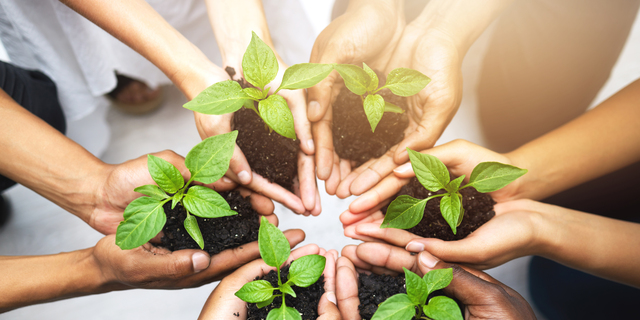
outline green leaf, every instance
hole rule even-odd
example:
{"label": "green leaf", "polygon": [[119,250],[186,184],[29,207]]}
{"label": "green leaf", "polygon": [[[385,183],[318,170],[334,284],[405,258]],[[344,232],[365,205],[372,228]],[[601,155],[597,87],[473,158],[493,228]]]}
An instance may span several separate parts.
{"label": "green leaf", "polygon": [[427,199],[419,200],[407,195],[400,195],[389,204],[383,223],[382,221],[381,228],[391,228],[408,229],[418,224],[422,219],[427,201]]}
{"label": "green leaf", "polygon": [[275,297],[276,296],[272,296],[272,297],[265,301],[256,303],[256,305],[258,308],[262,308],[266,306],[271,304],[273,301]]}
{"label": "green leaf", "polygon": [[296,297],[297,297],[295,292],[291,286],[287,283],[283,283],[279,288],[279,290],[283,293],[289,294],[290,295],[295,298]]}
{"label": "green leaf", "polygon": [[238,133],[236,130],[231,132],[207,138],[192,148],[185,158],[185,164],[191,173],[191,180],[198,181],[207,184],[215,182],[225,174],[229,167],[229,163],[234,151],[236,138]]}
{"label": "green leaf", "polygon": [[379,80],[379,79],[376,73],[367,65],[363,61],[363,69],[367,74],[369,76],[370,80],[369,84],[367,88],[367,91],[372,92],[378,88]]}
{"label": "green leaf", "polygon": [[237,82],[232,80],[226,80],[214,84],[202,91],[192,100],[183,105],[184,108],[204,114],[215,115],[221,115],[234,112],[240,109],[245,101],[249,100],[249,96],[245,93]]}
{"label": "green leaf", "polygon": [[444,164],[439,159],[434,156],[417,152],[407,148],[411,164],[418,180],[427,190],[435,192],[446,187],[450,180],[449,172]]}
{"label": "green leaf", "polygon": [[361,68],[354,65],[346,64],[339,64],[334,67],[339,73],[343,79],[347,88],[354,93],[361,96],[367,92],[367,89],[371,80],[368,74]]}
{"label": "green leaf", "polygon": [[[246,88],[242,89],[248,96],[256,100],[260,100],[265,98],[266,96],[264,92],[258,89],[254,88]],[[250,102],[253,103],[253,101]]]}
{"label": "green leaf", "polygon": [[267,220],[263,215],[261,219],[259,231],[259,238],[258,240],[260,255],[267,265],[278,268],[288,259],[290,252],[290,245],[287,239],[281,231]]}
{"label": "green leaf", "polygon": [[426,285],[427,289],[427,295],[428,295],[438,290],[440,290],[448,286],[451,282],[453,278],[452,268],[447,268],[445,269],[435,269],[431,271],[424,275],[423,280]]}
{"label": "green leaf", "polygon": [[252,39],[244,54],[242,62],[243,73],[246,80],[250,83],[259,88],[264,88],[269,83],[275,79],[278,71],[278,63],[275,55],[271,48],[266,44],[252,31]]}
{"label": "green leaf", "polygon": [[148,196],[159,201],[163,200],[169,197],[167,194],[156,185],[144,185],[134,189],[135,192],[138,192]]}
{"label": "green leaf", "polygon": [[271,310],[268,315],[266,320],[302,320],[300,313],[295,309],[291,307],[281,306],[280,308],[276,308]]}
{"label": "green leaf", "polygon": [[171,197],[172,204],[171,205],[171,209],[173,210],[177,204],[181,201],[184,195],[184,189],[179,189],[178,192]]}
{"label": "green leaf", "polygon": [[425,304],[427,297],[428,297],[427,286],[425,282],[421,277],[414,273],[403,267],[405,275],[405,281],[407,294],[410,299],[414,305]]}
{"label": "green leaf", "polygon": [[324,256],[316,255],[307,255],[295,260],[291,265],[289,271],[288,278],[294,285],[305,288],[317,282],[324,270],[326,262],[326,258]]}
{"label": "green leaf", "polygon": [[388,112],[401,114],[405,112],[405,110],[400,107],[396,105],[385,101],[385,103],[384,112]]}
{"label": "green leaf", "polygon": [[136,248],[146,243],[158,234],[162,229],[166,221],[166,217],[162,205],[168,201],[159,201],[149,197],[140,197],[131,202],[125,209],[124,214],[124,220],[118,225],[116,236],[116,243],[121,249],[126,250]]}
{"label": "green leaf", "polygon": [[453,193],[457,192],[460,188],[460,186],[465,176],[466,175],[463,175],[449,182],[445,188],[449,193]]}
{"label": "green leaf", "polygon": [[497,162],[481,162],[473,169],[469,183],[464,187],[473,186],[478,191],[484,193],[496,191],[502,188],[528,172],[528,170],[519,168],[514,166]]}
{"label": "green leaf", "polygon": [[188,213],[187,212],[187,216],[184,221],[184,225],[185,229],[194,241],[198,244],[201,249],[204,249],[204,240],[199,227],[196,217]]}
{"label": "green leaf", "polygon": [[257,280],[247,283],[239,290],[234,294],[239,298],[244,301],[250,303],[257,303],[267,301],[273,298],[273,292],[275,289],[268,281],[264,280]]}
{"label": "green leaf", "polygon": [[162,189],[170,193],[175,193],[184,186],[184,179],[179,170],[169,162],[161,158],[149,154],[147,161],[148,169],[153,179],[158,185]]}
{"label": "green leaf", "polygon": [[438,296],[433,298],[429,302],[429,304],[423,307],[424,313],[430,318],[436,320],[464,320],[460,309],[454,300],[445,296]]}
{"label": "green leaf", "polygon": [[420,92],[431,80],[429,77],[415,70],[404,68],[398,68],[391,71],[387,77],[386,83],[382,88],[387,88],[397,95],[406,97],[414,95]]}
{"label": "green leaf", "polygon": [[460,225],[462,222],[464,215],[465,212],[464,207],[462,204],[462,196],[459,192],[458,195],[460,199],[461,204],[460,209],[460,213],[457,224],[456,226],[460,226]]}
{"label": "green leaf", "polygon": [[457,227],[460,213],[461,203],[460,199],[457,195],[457,193],[452,194],[446,194],[441,200],[440,205],[440,209],[444,219],[445,219],[450,226],[455,236],[457,232],[456,227]]}
{"label": "green leaf", "polygon": [[283,89],[288,89],[292,90],[309,88],[317,84],[329,75],[333,69],[333,64],[304,63],[296,64],[286,69],[283,78],[282,82],[278,90]]}
{"label": "green leaf", "polygon": [[292,112],[291,112],[285,99],[279,95],[270,95],[267,99],[259,101],[259,109],[260,115],[264,121],[268,126],[279,134],[287,138],[296,139],[294,123]]}
{"label": "green leaf", "polygon": [[377,125],[381,119],[384,113],[385,106],[385,102],[382,96],[375,94],[369,94],[365,99],[363,104],[365,113],[370,124],[373,133]]}
{"label": "green leaf", "polygon": [[188,211],[197,216],[204,218],[215,218],[234,215],[238,213],[232,210],[231,210],[229,205],[223,197],[215,191],[207,187],[197,185],[190,187],[184,197],[183,204]]}
{"label": "green leaf", "polygon": [[381,303],[371,319],[372,320],[410,320],[414,317],[416,313],[415,306],[407,294],[397,294],[387,299]]}

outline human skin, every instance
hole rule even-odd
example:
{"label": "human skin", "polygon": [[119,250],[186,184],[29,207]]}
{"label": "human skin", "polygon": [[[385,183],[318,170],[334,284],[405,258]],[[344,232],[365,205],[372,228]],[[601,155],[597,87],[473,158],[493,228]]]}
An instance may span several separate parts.
{"label": "human skin", "polygon": [[[63,0],[62,2],[118,39],[146,58],[161,70],[183,93],[190,100],[207,87],[214,83],[230,79],[229,75],[221,68],[212,63],[203,53],[163,19],[149,4],[142,0],[120,0],[107,2],[95,0]],[[308,211],[299,197],[289,192],[283,192],[265,179],[252,173],[241,152],[236,147],[227,176],[250,189],[274,199],[296,212],[301,214]],[[204,115],[194,112],[197,127],[201,137],[206,138],[212,133],[211,126],[219,123],[217,116]],[[310,199],[311,182],[302,175],[301,185],[305,191],[303,197]],[[307,160],[303,168],[308,171],[309,165]],[[313,212],[319,211],[314,202]]]}
{"label": "human skin", "polygon": [[[211,319],[220,320],[227,319],[234,320],[238,319],[243,320],[247,318],[247,303],[238,298],[235,294],[245,284],[265,275],[275,268],[266,265],[261,258],[245,265],[223,279],[216,287],[207,300],[198,319],[200,320]],[[324,271],[325,291],[321,298],[318,306],[319,320],[336,320],[341,319],[340,314],[336,305],[335,261],[338,255],[337,251],[333,250],[327,251],[315,245],[311,244],[292,251],[291,255],[288,261],[285,265],[289,263],[293,260],[306,255],[315,254],[319,254],[326,257],[326,266]]]}
{"label": "human skin", "polygon": [[342,257],[338,258],[336,276],[338,306],[344,320],[360,320],[358,309],[359,302],[357,277],[359,272],[371,272],[395,275],[401,273],[404,267],[421,276],[435,269],[452,268],[453,278],[450,284],[443,290],[446,295],[462,302],[465,306],[464,312],[464,319],[535,319],[535,314],[524,298],[514,290],[496,280],[483,272],[471,268],[443,262],[433,257],[427,252],[422,252],[418,255],[412,255],[403,249],[380,243],[365,243],[358,246],[348,246],[343,249]]}

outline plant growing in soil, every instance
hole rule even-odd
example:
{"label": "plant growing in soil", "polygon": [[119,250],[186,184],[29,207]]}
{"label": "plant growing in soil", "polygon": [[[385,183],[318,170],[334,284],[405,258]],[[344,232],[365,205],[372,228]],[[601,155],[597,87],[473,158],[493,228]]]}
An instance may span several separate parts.
{"label": "plant growing in soil", "polygon": [[274,298],[281,297],[282,303],[280,307],[272,309],[269,313],[267,319],[271,320],[286,319],[301,319],[300,313],[296,309],[286,306],[285,300],[286,294],[296,298],[296,293],[293,288],[294,285],[299,287],[306,288],[318,281],[324,270],[327,258],[319,255],[307,255],[292,262],[289,268],[288,281],[282,283],[280,275],[280,269],[290,256],[290,247],[288,241],[282,232],[265,218],[261,217],[258,240],[260,255],[266,264],[276,268],[278,283],[278,287],[273,287],[267,280],[255,280],[244,285],[235,295],[244,301],[250,303],[256,303],[259,309],[273,303]]}
{"label": "plant growing in soil", "polygon": [[[242,66],[245,80],[255,87],[243,88],[236,81],[228,80],[216,83],[202,91],[192,100],[186,103],[184,107],[190,110],[206,114],[219,115],[235,112],[243,106],[256,112],[270,129],[281,135],[292,139],[296,138],[292,114],[285,99],[275,93],[283,89],[293,90],[298,89],[305,89],[313,86],[329,75],[333,68],[332,64],[303,63],[293,65],[285,70],[281,85],[270,96],[268,84],[276,78],[279,68],[275,53],[252,31],[252,39],[243,57]],[[258,107],[254,107],[254,102],[258,102]]]}
{"label": "plant growing in soil", "polygon": [[393,228],[408,229],[414,227],[422,220],[427,202],[432,199],[442,197],[440,201],[440,212],[455,234],[464,216],[461,190],[468,187],[474,187],[478,192],[485,193],[496,191],[504,187],[513,181],[525,174],[528,170],[497,162],[481,162],[473,170],[468,183],[461,187],[464,175],[452,180],[446,167],[439,159],[433,156],[417,152],[407,148],[411,164],[418,180],[427,191],[436,192],[444,188],[445,193],[432,195],[424,199],[417,199],[407,195],[400,195],[390,203],[383,221],[381,228]]}
{"label": "plant growing in soil", "polygon": [[446,320],[459,320],[463,319],[460,309],[454,300],[445,296],[437,296],[432,298],[427,302],[429,295],[436,291],[444,288],[449,285],[453,278],[452,269],[438,269],[428,272],[423,278],[403,267],[405,275],[406,294],[402,293],[392,296],[382,303],[380,305],[371,320],[382,320],[389,319],[398,320],[423,319]]}
{"label": "plant growing in soil", "polygon": [[384,112],[402,113],[405,111],[400,107],[384,100],[382,96],[376,92],[386,88],[396,95],[404,97],[408,97],[416,94],[426,87],[431,79],[418,71],[407,68],[397,68],[391,71],[387,76],[386,82],[384,86],[378,88],[379,82],[378,77],[374,71],[363,62],[363,68],[349,64],[339,64],[334,66],[343,79],[347,88],[355,94],[360,96],[363,102],[364,110],[373,132],[382,118]]}
{"label": "plant growing in soil", "polygon": [[228,216],[236,214],[222,196],[215,191],[204,186],[195,185],[191,186],[191,182],[197,181],[206,184],[214,183],[227,172],[234,149],[237,131],[232,132],[207,138],[192,148],[185,158],[185,166],[189,169],[191,176],[187,183],[177,168],[165,160],[148,154],[148,168],[151,176],[157,185],[146,185],[135,188],[134,191],[147,195],[133,200],[126,208],[124,212],[124,220],[118,226],[116,236],[116,244],[123,250],[136,248],[148,242],[161,231],[167,220],[163,207],[165,203],[172,201],[172,209],[180,202],[187,211],[187,217],[184,221],[184,228],[200,247],[204,249],[204,240],[195,217],[212,218]]}

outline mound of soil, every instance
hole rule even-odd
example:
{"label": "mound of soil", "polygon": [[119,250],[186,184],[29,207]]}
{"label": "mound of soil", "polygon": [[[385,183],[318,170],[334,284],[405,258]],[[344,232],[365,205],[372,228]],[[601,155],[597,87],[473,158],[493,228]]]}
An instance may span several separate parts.
{"label": "mound of soil", "polygon": [[[258,240],[259,220],[259,214],[252,208],[249,197],[243,198],[238,191],[231,191],[227,192],[219,192],[229,204],[232,210],[238,212],[238,215],[216,218],[204,218],[196,217],[200,229],[204,240],[204,250],[208,252],[212,256],[224,250],[238,247],[244,244]],[[200,249],[198,245],[191,237],[184,228],[184,221],[186,218],[186,212],[181,203],[178,203],[174,209],[171,209],[171,201],[164,204],[163,208],[167,217],[167,221],[163,229],[164,235],[161,239],[162,245],[172,251],[184,249]]]}
{"label": "mound of soil", "polygon": [[[294,179],[296,178],[298,167],[297,161],[300,148],[298,140],[293,140],[282,136],[275,132],[270,132],[270,130],[257,113],[244,107],[234,113],[233,122],[233,129],[238,130],[237,144],[243,152],[247,160],[253,171],[272,182],[277,184],[290,191],[293,192]],[[252,85],[242,79],[238,81],[242,88],[252,87]],[[226,71],[231,76],[235,75],[235,70],[227,66]],[[258,103],[253,104],[258,110]]]}
{"label": "mound of soil", "polygon": [[[319,316],[317,311],[319,302],[321,297],[324,292],[324,276],[321,276],[317,282],[306,288],[291,286],[297,295],[296,299],[289,295],[286,296],[286,306],[295,308],[300,313],[303,320],[315,320]],[[271,304],[261,309],[257,308],[256,304],[248,304],[247,320],[261,320],[266,319],[268,314],[272,309],[281,307],[282,301],[282,297],[276,297]],[[263,279],[269,281],[273,287],[277,287],[277,272],[273,270],[266,274]],[[286,266],[281,269],[281,280],[283,284],[287,281],[289,266]],[[273,294],[280,294],[280,290],[275,290]]]}
{"label": "mound of soil", "polygon": [[371,319],[373,315],[377,310],[379,305],[387,299],[392,296],[399,293],[406,293],[405,280],[404,275],[396,276],[371,274],[359,273],[358,280],[358,295],[360,303],[359,307],[359,312],[362,319]]}
{"label": "mound of soil", "polygon": [[[420,223],[407,231],[426,238],[437,238],[443,240],[459,240],[464,238],[495,216],[495,211],[492,209],[495,202],[488,194],[484,194],[477,191],[472,187],[459,190],[463,197],[462,203],[464,210],[464,216],[461,225],[457,227],[457,233],[455,236],[450,227],[443,217],[440,211],[440,197],[428,201],[425,210],[424,216]],[[403,195],[408,195],[418,199],[424,199],[434,194],[441,194],[446,192],[443,190],[433,193],[423,187],[414,176],[407,185],[403,186],[400,191],[396,196]],[[381,210],[386,214],[387,207]]]}
{"label": "mound of soil", "polygon": [[[343,87],[333,105],[333,121],[332,128],[334,148],[340,158],[354,161],[357,167],[370,159],[382,156],[393,146],[400,142],[404,137],[404,131],[410,122],[406,112],[401,114],[385,112],[373,133],[364,111],[362,98]],[[378,92],[386,101],[394,104],[407,111],[407,103],[405,97],[395,96],[388,88]],[[386,80],[385,76],[377,72],[381,85]]]}

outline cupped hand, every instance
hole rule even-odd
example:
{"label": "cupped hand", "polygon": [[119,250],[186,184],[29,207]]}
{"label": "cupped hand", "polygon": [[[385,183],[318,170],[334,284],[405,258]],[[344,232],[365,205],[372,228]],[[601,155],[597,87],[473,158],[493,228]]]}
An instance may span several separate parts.
{"label": "cupped hand", "polygon": [[387,73],[396,68],[401,67],[409,68],[419,71],[431,78],[431,82],[418,94],[407,98],[408,106],[409,125],[404,132],[404,139],[381,157],[362,165],[348,176],[344,177],[338,188],[338,193],[342,197],[350,195],[359,195],[365,192],[375,185],[388,175],[399,165],[409,160],[406,148],[414,150],[423,150],[433,146],[451,121],[458,109],[462,98],[462,78],[461,67],[463,55],[455,44],[454,40],[447,33],[434,28],[425,28],[415,23],[407,25],[399,42],[386,68]]}
{"label": "cupped hand", "polygon": [[[102,275],[104,281],[111,290],[119,290],[131,288],[161,288],[165,289],[194,287],[222,279],[226,275],[245,264],[259,257],[259,250],[257,241],[232,249],[225,250],[211,257],[205,251],[193,249],[180,250],[171,252],[166,249],[155,247],[148,243],[140,247],[129,250],[122,250],[115,243],[115,235],[109,235],[99,241],[93,250],[93,258]],[[303,231],[295,229],[284,232],[292,247],[303,241],[305,236]]]}
{"label": "cupped hand", "polygon": [[[365,62],[374,69],[384,70],[391,56],[393,49],[400,38],[405,24],[402,1],[359,1],[350,1],[349,6],[344,14],[333,21],[322,31],[316,40],[311,54],[310,63],[335,63],[360,65]],[[317,177],[322,180],[337,180],[336,182],[326,184],[328,193],[334,195],[342,171],[349,168],[348,163],[338,158],[334,151],[332,136],[332,115],[331,104],[339,92],[342,85],[339,79],[339,74],[335,71],[314,87],[308,89],[308,118],[313,124],[312,128],[316,149]],[[347,172],[342,172],[346,176]]]}
{"label": "cupped hand", "polygon": [[[233,273],[225,277],[218,285],[209,297],[202,310],[199,319],[246,319],[247,315],[247,303],[235,296],[235,293],[242,288],[243,285],[265,275],[275,268],[266,265],[261,258],[243,266]],[[325,292],[322,296],[318,305],[319,319],[325,320],[334,319],[341,319],[336,305],[335,286],[335,260],[338,254],[334,250],[326,251],[320,248],[316,245],[311,244],[292,251],[289,262],[306,255],[315,254],[320,254],[325,256],[327,260],[324,272],[325,278]]]}

